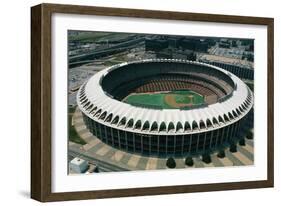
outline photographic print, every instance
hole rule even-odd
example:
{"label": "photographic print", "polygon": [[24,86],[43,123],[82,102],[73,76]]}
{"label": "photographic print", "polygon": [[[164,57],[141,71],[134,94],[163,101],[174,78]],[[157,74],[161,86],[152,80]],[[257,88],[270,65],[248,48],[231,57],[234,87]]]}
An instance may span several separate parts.
{"label": "photographic print", "polygon": [[254,49],[254,39],[228,38],[223,37],[167,35],[92,31],[68,30],[68,154],[68,171],[70,175],[112,172],[147,170],[188,169],[219,167],[242,167],[254,165]]}
{"label": "photographic print", "polygon": [[31,197],[42,202],[53,201],[183,193],[244,189],[273,187],[274,183],[274,54],[274,18],[183,12],[161,11],[54,4],[41,4],[31,7]]}

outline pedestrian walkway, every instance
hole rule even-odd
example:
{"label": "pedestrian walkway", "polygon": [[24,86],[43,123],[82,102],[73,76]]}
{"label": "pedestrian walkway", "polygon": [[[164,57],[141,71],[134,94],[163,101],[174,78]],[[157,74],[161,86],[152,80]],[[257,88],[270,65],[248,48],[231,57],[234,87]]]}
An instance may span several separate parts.
{"label": "pedestrian walkway", "polygon": [[[81,112],[76,108],[72,121],[77,132],[80,136],[86,143],[84,146],[71,142],[69,144],[69,150],[78,153],[85,154],[101,161],[107,162],[113,165],[119,166],[121,168],[125,168],[128,170],[147,170],[166,169],[166,158],[151,157],[143,156],[126,152],[121,150],[116,149],[104,143],[99,139],[91,134],[84,124]],[[232,153],[227,149],[225,152],[226,156],[223,158],[218,158],[216,153],[211,155],[211,163],[208,164],[202,161],[200,157],[193,157],[194,165],[190,167],[185,165],[185,158],[175,158],[176,164],[176,168],[192,168],[215,167],[231,166],[254,165],[254,147],[253,140],[247,140],[245,141],[247,145],[243,146],[237,145],[237,152]]]}

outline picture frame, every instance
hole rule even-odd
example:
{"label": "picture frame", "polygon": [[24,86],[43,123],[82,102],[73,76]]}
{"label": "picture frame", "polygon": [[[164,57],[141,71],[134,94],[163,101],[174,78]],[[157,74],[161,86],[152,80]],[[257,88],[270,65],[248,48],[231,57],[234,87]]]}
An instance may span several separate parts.
{"label": "picture frame", "polygon": [[[273,187],[274,183],[274,77],[274,20],[270,18],[238,16],[178,12],[113,8],[71,5],[49,4],[41,4],[31,8],[31,198],[35,199],[42,202],[75,200],[118,197],[183,193],[213,191],[244,189]],[[54,179],[52,157],[59,154],[53,154],[52,145],[52,122],[54,119],[52,111],[52,91],[53,85],[52,64],[54,57],[52,53],[52,47],[55,42],[52,38],[53,26],[52,16],[55,14],[62,14],[75,15],[87,17],[92,15],[100,17],[123,17],[129,19],[144,19],[148,21],[153,19],[173,21],[191,22],[195,24],[199,22],[208,23],[237,24],[246,26],[248,25],[265,26],[267,31],[266,48],[267,57],[266,62],[267,68],[265,68],[267,77],[267,119],[263,122],[267,127],[267,137],[266,179],[262,180],[241,181],[213,183],[208,183],[177,185],[154,186],[123,188],[105,189],[81,191],[57,192],[52,191],[52,187]]]}

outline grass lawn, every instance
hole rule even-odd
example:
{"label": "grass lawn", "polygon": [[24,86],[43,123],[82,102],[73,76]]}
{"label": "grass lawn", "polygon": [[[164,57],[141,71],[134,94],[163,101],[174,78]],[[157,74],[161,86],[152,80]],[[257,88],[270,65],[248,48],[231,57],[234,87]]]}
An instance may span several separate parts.
{"label": "grass lawn", "polygon": [[75,107],[69,107],[68,110],[68,133],[69,141],[77,143],[83,145],[87,143],[81,138],[80,137],[76,131],[74,127],[74,126],[71,125],[72,121],[72,117],[75,110]]}
{"label": "grass lawn", "polygon": [[172,106],[165,101],[165,96],[168,95],[173,95],[173,97],[176,103],[181,104],[191,104],[189,103],[195,104],[199,104],[204,103],[204,98],[203,96],[192,91],[186,90],[182,90],[180,91],[174,91],[166,93],[143,94],[133,94],[125,98],[124,102],[136,106],[141,106],[149,108],[169,109],[178,108]]}
{"label": "grass lawn", "polygon": [[164,99],[165,94],[161,93],[156,93],[158,94],[134,94],[127,97],[124,101],[125,102],[136,106],[141,105],[149,107],[149,106],[154,107],[152,106],[159,107],[163,107],[165,106]]}

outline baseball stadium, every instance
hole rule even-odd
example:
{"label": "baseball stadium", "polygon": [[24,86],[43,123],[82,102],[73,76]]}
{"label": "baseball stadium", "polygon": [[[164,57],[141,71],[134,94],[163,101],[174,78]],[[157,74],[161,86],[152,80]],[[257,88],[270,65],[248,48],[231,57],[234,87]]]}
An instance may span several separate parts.
{"label": "baseball stadium", "polygon": [[84,122],[91,133],[107,145],[127,152],[150,156],[166,157],[171,156],[192,156],[216,151],[234,144],[244,137],[245,133],[251,125],[245,124],[253,114],[253,94],[246,84],[235,75],[219,67],[204,63],[175,59],[146,59],[118,64],[107,68],[97,73],[81,86],[77,94],[77,104],[83,115]]}

